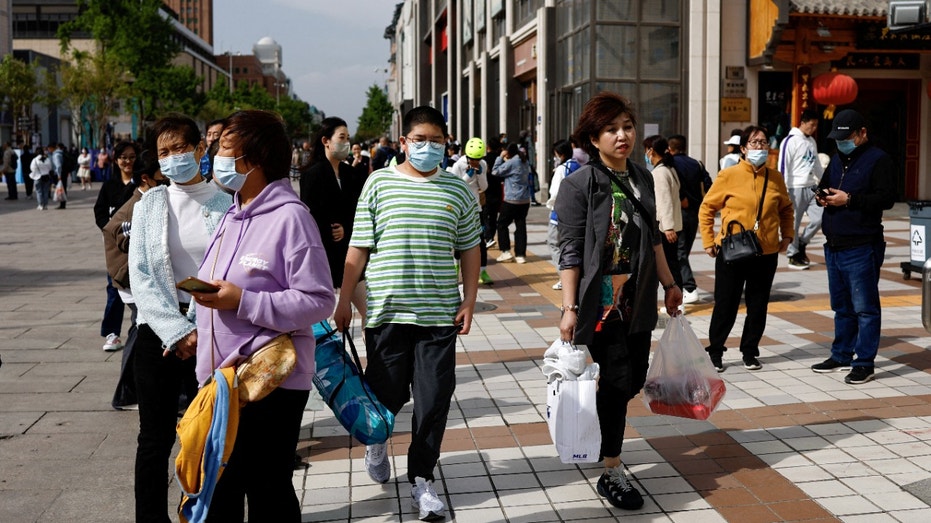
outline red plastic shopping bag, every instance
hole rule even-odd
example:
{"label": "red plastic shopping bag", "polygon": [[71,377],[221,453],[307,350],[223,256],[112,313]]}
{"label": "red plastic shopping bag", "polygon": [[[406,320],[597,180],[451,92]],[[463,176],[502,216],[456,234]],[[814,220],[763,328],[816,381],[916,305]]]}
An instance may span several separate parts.
{"label": "red plastic shopping bag", "polygon": [[670,319],[655,351],[647,375],[643,391],[644,402],[652,413],[702,420],[707,419],[717,407],[726,392],[725,384],[718,376],[708,356],[684,315],[680,314]]}

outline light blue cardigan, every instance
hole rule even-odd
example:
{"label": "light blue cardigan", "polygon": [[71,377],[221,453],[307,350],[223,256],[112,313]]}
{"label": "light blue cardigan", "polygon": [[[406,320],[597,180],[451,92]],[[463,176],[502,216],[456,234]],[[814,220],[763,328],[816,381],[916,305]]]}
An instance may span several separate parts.
{"label": "light blue cardigan", "polygon": [[[187,317],[181,313],[168,248],[168,196],[166,187],[157,187],[146,191],[133,210],[133,224],[129,252],[129,274],[133,293],[138,310],[138,323],[148,325],[162,341],[164,348],[173,348],[175,344],[197,328],[194,319],[194,307],[190,307]],[[212,235],[218,224],[232,204],[231,196],[220,190],[204,204],[202,213],[208,234]]]}

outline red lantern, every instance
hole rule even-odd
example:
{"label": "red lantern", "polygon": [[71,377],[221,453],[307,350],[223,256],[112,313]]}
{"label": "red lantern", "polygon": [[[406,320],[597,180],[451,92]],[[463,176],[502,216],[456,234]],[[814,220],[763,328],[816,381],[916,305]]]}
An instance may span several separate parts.
{"label": "red lantern", "polygon": [[850,76],[834,71],[814,77],[812,90],[814,99],[819,103],[823,105],[845,105],[851,103],[856,99],[858,92],[858,87],[856,81]]}

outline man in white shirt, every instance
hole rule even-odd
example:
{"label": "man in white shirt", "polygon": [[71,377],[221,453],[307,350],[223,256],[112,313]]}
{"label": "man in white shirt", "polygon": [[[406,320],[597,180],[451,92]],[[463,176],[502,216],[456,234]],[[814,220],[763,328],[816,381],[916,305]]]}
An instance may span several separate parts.
{"label": "man in white shirt", "polygon": [[[805,252],[806,246],[820,229],[823,209],[816,204],[814,191],[824,171],[818,158],[817,144],[812,136],[817,130],[819,121],[816,111],[808,109],[802,112],[799,126],[792,128],[788,135],[781,143],[779,151],[779,171],[783,173],[791,200],[795,209],[794,226],[795,235],[793,241],[787,248],[788,265],[790,269],[805,270],[809,268],[810,262]],[[804,212],[808,214],[809,222],[801,233],[799,230]]]}

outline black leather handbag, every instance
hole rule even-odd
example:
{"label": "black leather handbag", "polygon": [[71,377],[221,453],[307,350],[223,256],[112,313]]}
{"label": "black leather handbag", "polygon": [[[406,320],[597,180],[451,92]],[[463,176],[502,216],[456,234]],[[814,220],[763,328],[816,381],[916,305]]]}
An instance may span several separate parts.
{"label": "black leather handbag", "polygon": [[[727,225],[721,243],[720,255],[725,263],[732,263],[753,258],[762,254],[762,250],[756,232],[759,228],[763,205],[763,201],[768,183],[768,172],[764,172],[764,183],[755,224],[752,230],[747,231],[739,221],[731,220]],[[732,229],[735,224],[739,227],[739,233],[734,233]]]}
{"label": "black leather handbag", "polygon": [[[720,253],[725,263],[732,263],[755,257],[763,253],[756,234],[754,230],[747,231],[741,223],[737,220],[733,220],[728,223],[725,235],[722,240]],[[735,224],[739,227],[739,232],[735,233],[731,230]]]}

